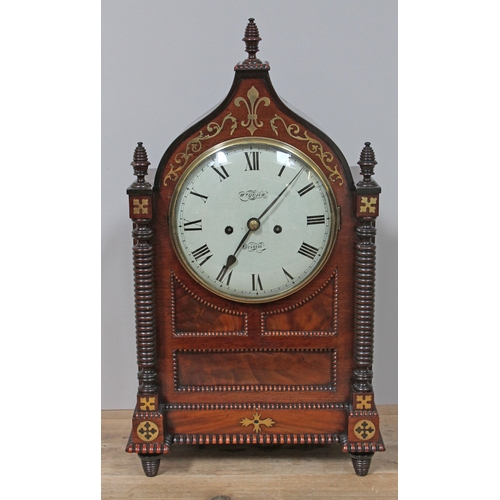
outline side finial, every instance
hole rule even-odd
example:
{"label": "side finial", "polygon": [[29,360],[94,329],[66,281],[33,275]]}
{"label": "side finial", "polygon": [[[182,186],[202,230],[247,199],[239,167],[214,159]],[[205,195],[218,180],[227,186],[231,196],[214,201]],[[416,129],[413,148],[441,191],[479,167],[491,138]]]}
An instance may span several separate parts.
{"label": "side finial", "polygon": [[148,166],[150,165],[147,154],[146,150],[143,146],[143,142],[138,142],[138,144],[134,151],[133,160],[131,164],[134,169],[134,173],[137,177],[137,181],[134,183],[135,187],[142,186],[148,186],[149,188],[149,183],[145,183],[145,177],[148,173]]}
{"label": "side finial", "polygon": [[363,176],[363,180],[358,183],[359,186],[371,186],[377,184],[370,178],[374,173],[374,168],[377,163],[375,159],[375,155],[370,142],[366,142],[364,147],[360,155],[360,159],[357,164],[361,167],[361,173]]}
{"label": "side finial", "polygon": [[244,38],[242,39],[245,43],[245,50],[248,54],[248,57],[243,62],[239,63],[235,66],[235,70],[256,70],[254,69],[263,70],[269,70],[269,64],[260,60],[256,56],[256,54],[259,50],[259,43],[261,40],[257,26],[254,18],[249,18],[249,20],[245,30]]}

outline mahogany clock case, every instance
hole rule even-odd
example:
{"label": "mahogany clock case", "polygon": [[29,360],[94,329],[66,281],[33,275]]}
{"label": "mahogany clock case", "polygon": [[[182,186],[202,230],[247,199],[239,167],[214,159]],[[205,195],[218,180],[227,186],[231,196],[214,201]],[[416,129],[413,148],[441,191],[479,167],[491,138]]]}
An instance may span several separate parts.
{"label": "mahogany clock case", "polygon": [[[365,143],[360,156],[361,179],[355,183],[344,155],[326,134],[293,111],[278,96],[269,77],[269,64],[256,58],[260,38],[254,19],[250,19],[245,32],[247,59],[235,66],[235,79],[226,99],[209,114],[178,137],[167,149],[159,164],[153,187],[145,181],[149,162],[142,142],[136,147],[132,164],[137,179],[128,190],[133,227],[137,349],[139,387],[128,451],[140,454],[146,475],[156,475],[161,454],[170,452],[171,444],[232,444],[337,443],[351,455],[357,475],[367,474],[373,452],[384,450],[372,384],[375,259],[375,220],[378,214],[380,188],[372,178],[376,162],[371,143]],[[310,159],[324,176],[338,207],[335,243],[326,261],[310,281],[293,293],[271,301],[237,301],[214,293],[192,276],[176,253],[171,235],[171,203],[176,187],[189,167],[199,156],[220,144],[251,139],[282,142]]]}

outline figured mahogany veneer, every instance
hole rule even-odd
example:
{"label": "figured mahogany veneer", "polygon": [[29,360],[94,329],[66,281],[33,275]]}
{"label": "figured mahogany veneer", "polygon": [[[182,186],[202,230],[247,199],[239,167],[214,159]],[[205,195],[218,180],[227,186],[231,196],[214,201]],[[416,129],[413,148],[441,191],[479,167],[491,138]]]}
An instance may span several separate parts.
{"label": "figured mahogany veneer", "polygon": [[335,352],[330,350],[212,350],[208,351],[204,350],[175,352],[177,369],[175,378],[177,390],[195,390],[223,388],[227,391],[268,390],[280,391],[293,390],[299,391],[312,390],[325,390],[334,388],[335,360]]}
{"label": "figured mahogany veneer", "polygon": [[247,314],[231,309],[223,309],[214,305],[211,303],[198,297],[190,291],[188,287],[172,274],[172,331],[174,336],[204,336],[227,335],[244,335],[248,334]]}
{"label": "figured mahogany veneer", "polygon": [[[160,162],[153,187],[144,180],[149,163],[144,147],[139,143],[132,163],[137,180],[129,188],[130,216],[133,221],[136,324],[139,387],[132,431],[127,451],[140,453],[146,475],[155,475],[158,469],[157,455],[168,452],[172,443],[256,443],[341,443],[343,451],[350,452],[357,475],[366,475],[373,452],[384,450],[372,386],[374,293],[375,273],[375,220],[378,215],[380,187],[371,178],[376,161],[370,143],[365,143],[359,163],[364,178],[355,186],[347,162],[335,143],[323,132],[288,108],[274,90],[269,77],[269,64],[256,58],[260,37],[252,18],[244,32],[249,58],[235,66],[235,79],[228,95],[217,108],[178,137],[167,150]],[[169,210],[175,186],[190,164],[210,148],[227,140],[247,137],[276,139],[292,146],[315,162],[326,178],[339,207],[340,226],[331,256],[318,274],[299,291],[275,301],[257,304],[237,302],[215,295],[206,289],[187,272],[175,253],[169,230]]]}

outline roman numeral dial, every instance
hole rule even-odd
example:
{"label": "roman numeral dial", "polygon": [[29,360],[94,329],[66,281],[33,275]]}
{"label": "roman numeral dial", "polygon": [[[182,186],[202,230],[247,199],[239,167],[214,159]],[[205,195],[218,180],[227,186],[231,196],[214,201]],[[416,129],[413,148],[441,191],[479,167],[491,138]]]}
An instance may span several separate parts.
{"label": "roman numeral dial", "polygon": [[325,214],[321,215],[307,216],[307,225],[324,224],[325,224]]}
{"label": "roman numeral dial", "polygon": [[259,158],[260,152],[254,151],[252,152],[245,152],[245,156],[247,164],[247,169],[245,170],[259,170]]}
{"label": "roman numeral dial", "polygon": [[328,180],[317,165],[305,154],[277,140],[257,138],[230,139],[222,145],[209,148],[191,163],[182,174],[172,195],[171,212],[167,221],[177,257],[188,273],[182,280],[193,279],[218,296],[241,302],[264,302],[278,300],[296,292],[316,277],[327,261],[333,247],[337,230],[336,205]]}
{"label": "roman numeral dial", "polygon": [[317,248],[307,243],[303,242],[298,251],[299,254],[303,255],[308,258],[313,259],[315,258],[319,250],[319,248]]}
{"label": "roman numeral dial", "polygon": [[228,178],[230,176],[223,165],[221,165],[218,167],[212,166],[212,168],[218,175],[220,179],[220,181],[222,181]]}
{"label": "roman numeral dial", "polygon": [[310,183],[302,188],[303,189],[298,190],[298,193],[301,197],[308,193],[315,188],[314,182],[313,184],[312,182]]}
{"label": "roman numeral dial", "polygon": [[191,251],[194,258],[198,261],[200,266],[201,266],[207,262],[213,255],[210,250],[206,244],[205,244],[195,250]]}

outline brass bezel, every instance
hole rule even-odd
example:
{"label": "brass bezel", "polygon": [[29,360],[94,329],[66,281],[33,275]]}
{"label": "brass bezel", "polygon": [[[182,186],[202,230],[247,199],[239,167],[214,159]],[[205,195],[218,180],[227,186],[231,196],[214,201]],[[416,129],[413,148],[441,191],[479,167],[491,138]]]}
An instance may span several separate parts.
{"label": "brass bezel", "polygon": [[[233,139],[221,143],[209,149],[194,160],[187,167],[178,181],[173,193],[169,209],[169,230],[175,253],[182,265],[192,278],[209,291],[220,297],[241,303],[251,303],[256,304],[276,301],[295,293],[313,280],[325,265],[329,258],[335,244],[339,227],[339,212],[335,196],[322,169],[309,157],[295,147],[281,141],[264,137],[247,137],[243,138]],[[248,145],[246,144],[265,145],[283,149],[296,156],[315,172],[323,185],[332,209],[331,217],[333,221],[326,250],[308,277],[291,288],[272,296],[262,297],[238,297],[214,287],[209,283],[205,282],[192,268],[181,250],[177,234],[173,229],[178,227],[178,221],[174,218],[179,195],[183,188],[186,178],[207,158],[223,149],[237,145]]]}

